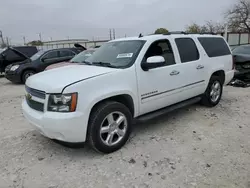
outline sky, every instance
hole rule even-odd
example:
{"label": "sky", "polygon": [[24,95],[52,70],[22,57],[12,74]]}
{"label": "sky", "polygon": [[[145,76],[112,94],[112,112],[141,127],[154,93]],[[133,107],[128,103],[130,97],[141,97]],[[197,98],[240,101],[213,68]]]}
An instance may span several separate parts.
{"label": "sky", "polygon": [[24,35],[26,41],[39,40],[39,32],[43,41],[64,39],[71,38],[94,39],[109,39],[109,28],[114,28],[116,32],[116,37],[132,36],[136,36],[140,33],[148,34],[154,32],[155,28],[163,27],[173,31],[177,31],[184,30],[187,25],[194,22],[202,25],[207,20],[211,20],[215,22],[224,22],[224,12],[236,2],[236,0],[0,0],[0,30],[2,30],[4,37],[9,37],[12,43],[23,43]]}

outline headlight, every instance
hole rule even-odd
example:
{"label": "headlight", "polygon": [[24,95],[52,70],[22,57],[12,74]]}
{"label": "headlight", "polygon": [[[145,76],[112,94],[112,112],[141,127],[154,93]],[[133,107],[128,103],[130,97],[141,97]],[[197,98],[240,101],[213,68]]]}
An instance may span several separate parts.
{"label": "headlight", "polygon": [[12,71],[14,71],[18,69],[19,67],[19,65],[14,65],[9,69]]}
{"label": "headlight", "polygon": [[69,94],[53,94],[49,96],[48,107],[48,111],[59,112],[74,112],[76,110],[77,102],[77,93],[73,93]]}

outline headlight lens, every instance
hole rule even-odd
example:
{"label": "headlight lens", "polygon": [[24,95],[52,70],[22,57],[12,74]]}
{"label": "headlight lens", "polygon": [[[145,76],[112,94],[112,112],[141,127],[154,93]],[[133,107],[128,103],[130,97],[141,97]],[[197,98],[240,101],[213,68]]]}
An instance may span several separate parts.
{"label": "headlight lens", "polygon": [[14,71],[18,69],[19,67],[19,65],[14,65],[9,69],[12,71]]}
{"label": "headlight lens", "polygon": [[53,94],[49,96],[48,107],[48,111],[59,112],[74,112],[76,110],[77,102],[77,93],[73,93],[69,94]]}

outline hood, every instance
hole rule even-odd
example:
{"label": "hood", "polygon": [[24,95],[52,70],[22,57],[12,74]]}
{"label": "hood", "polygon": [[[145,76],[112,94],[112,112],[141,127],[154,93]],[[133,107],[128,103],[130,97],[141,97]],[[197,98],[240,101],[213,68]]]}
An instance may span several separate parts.
{"label": "hood", "polygon": [[13,63],[12,66],[15,65],[20,65],[28,63],[32,62],[31,61],[30,59],[26,59],[26,60],[19,62]]}
{"label": "hood", "polygon": [[96,77],[113,72],[118,70],[118,69],[103,67],[84,65],[80,65],[76,67],[75,65],[70,65],[72,66],[67,66],[49,70],[36,74],[32,76],[27,79],[26,84],[29,87],[39,90],[44,91],[47,93],[61,93],[65,87],[72,84],[77,82],[82,81]]}
{"label": "hood", "polygon": [[236,64],[237,63],[242,63],[249,62],[250,60],[250,55],[246,54],[233,54],[233,56]]}
{"label": "hood", "polygon": [[18,50],[13,47],[9,47],[10,51],[11,49],[12,51],[20,56],[26,58],[24,59],[28,59],[30,58]]}
{"label": "hood", "polygon": [[52,69],[66,66],[71,65],[79,65],[79,64],[67,62],[60,62],[62,63],[57,63],[49,66],[44,70],[48,70]]}

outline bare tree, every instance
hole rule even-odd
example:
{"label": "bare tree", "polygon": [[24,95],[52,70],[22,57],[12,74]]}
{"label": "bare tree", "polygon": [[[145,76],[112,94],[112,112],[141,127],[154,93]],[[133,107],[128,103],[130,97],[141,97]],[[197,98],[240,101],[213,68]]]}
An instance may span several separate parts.
{"label": "bare tree", "polygon": [[245,31],[250,32],[250,0],[238,0],[238,1],[231,9],[226,12],[226,16],[228,20],[228,27],[233,31]]}
{"label": "bare tree", "polygon": [[192,33],[220,33],[224,31],[224,27],[223,24],[219,23],[216,23],[212,21],[207,21],[206,24],[202,25],[197,25],[199,24],[194,23],[188,26],[187,25],[186,31]]}

